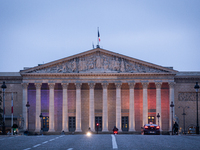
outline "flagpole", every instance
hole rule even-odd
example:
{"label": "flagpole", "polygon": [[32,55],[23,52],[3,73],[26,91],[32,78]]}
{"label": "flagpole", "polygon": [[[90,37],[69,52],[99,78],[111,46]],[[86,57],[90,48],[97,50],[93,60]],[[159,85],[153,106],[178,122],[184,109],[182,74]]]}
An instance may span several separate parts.
{"label": "flagpole", "polygon": [[99,28],[98,26],[97,38],[98,48],[99,46]]}

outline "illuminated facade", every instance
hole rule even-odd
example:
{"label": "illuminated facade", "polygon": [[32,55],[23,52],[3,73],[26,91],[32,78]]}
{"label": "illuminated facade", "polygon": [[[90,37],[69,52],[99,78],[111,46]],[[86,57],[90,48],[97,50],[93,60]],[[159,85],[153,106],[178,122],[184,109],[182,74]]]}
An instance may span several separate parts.
{"label": "illuminated facade", "polygon": [[[183,73],[176,71],[169,67],[164,67],[149,63],[126,56],[103,49],[97,48],[79,54],[35,67],[21,70],[17,80],[11,77],[1,75],[1,80],[7,82],[9,92],[19,90],[16,97],[19,106],[14,106],[18,110],[17,117],[22,113],[23,124],[21,121],[21,126],[25,131],[29,125],[29,130],[35,132],[39,132],[42,126],[45,131],[52,132],[59,132],[63,131],[68,132],[85,132],[90,127],[92,131],[95,131],[97,122],[100,123],[99,130],[103,132],[110,132],[114,126],[125,132],[140,132],[143,125],[149,122],[158,123],[157,113],[160,115],[159,122],[162,131],[171,131],[171,122],[172,118],[170,105],[171,101],[175,103],[174,118],[177,122],[181,116],[175,115],[180,110],[176,104],[179,104],[180,90],[175,87],[181,85],[191,91],[191,87],[195,76],[195,81],[200,79],[200,75],[198,72],[190,75],[191,77],[189,82],[186,81],[187,73]],[[28,101],[30,105],[29,114],[29,122],[28,119],[26,104]],[[41,112],[43,116],[43,123],[41,124],[40,116]],[[190,81],[192,83],[189,87],[186,87]]]}

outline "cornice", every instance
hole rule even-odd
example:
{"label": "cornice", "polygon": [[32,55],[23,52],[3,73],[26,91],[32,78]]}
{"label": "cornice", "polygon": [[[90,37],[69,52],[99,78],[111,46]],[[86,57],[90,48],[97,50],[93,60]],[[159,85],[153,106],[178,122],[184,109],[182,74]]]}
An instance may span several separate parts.
{"label": "cornice", "polygon": [[22,77],[33,77],[33,76],[37,77],[41,76],[39,77],[45,77],[43,76],[48,77],[73,77],[71,76],[77,77],[82,76],[80,77],[87,76],[118,76],[116,77],[123,76],[174,76],[177,74],[171,73],[21,73]]}

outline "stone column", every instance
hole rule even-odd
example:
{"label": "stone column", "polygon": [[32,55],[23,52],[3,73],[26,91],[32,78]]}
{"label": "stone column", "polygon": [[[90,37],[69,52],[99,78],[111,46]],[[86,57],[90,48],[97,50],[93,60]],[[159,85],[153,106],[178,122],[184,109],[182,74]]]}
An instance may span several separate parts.
{"label": "stone column", "polygon": [[91,131],[95,131],[95,122],[94,117],[95,119],[94,108],[94,91],[95,83],[89,83],[90,90],[89,91],[89,126],[91,129]]}
{"label": "stone column", "polygon": [[119,130],[120,132],[121,130],[121,87],[122,83],[115,83],[116,87],[116,126]]}
{"label": "stone column", "polygon": [[74,132],[82,132],[81,127],[81,83],[75,83],[76,87],[76,131]]}
{"label": "stone column", "polygon": [[108,132],[108,111],[107,96],[107,91],[108,83],[102,83],[103,91],[103,121],[102,128],[102,132]]}
{"label": "stone column", "polygon": [[143,124],[142,125],[149,123],[148,122],[148,98],[147,94],[148,82],[144,82],[142,83],[143,87]]}
{"label": "stone column", "polygon": [[68,132],[68,94],[67,93],[68,83],[62,83],[61,86],[62,84],[63,92],[63,98],[62,113],[62,131],[67,132]]}
{"label": "stone column", "polygon": [[129,83],[129,131],[135,131],[135,117],[134,102],[134,89],[135,83]]}
{"label": "stone column", "polygon": [[156,117],[155,115],[156,119],[156,123],[158,126],[158,117],[157,119],[158,112],[160,116],[159,121],[160,130],[162,130],[162,122],[161,107],[161,90],[162,82],[155,82],[156,88]]}
{"label": "stone column", "polygon": [[23,91],[23,100],[22,104],[23,112],[23,120],[24,118],[23,130],[27,130],[28,125],[28,121],[27,116],[28,118],[26,104],[27,104],[28,94],[28,84],[30,83],[22,83]]}
{"label": "stone column", "polygon": [[47,132],[55,132],[55,129],[54,126],[55,128],[54,123],[54,89],[55,83],[50,83],[48,84],[49,86],[49,131]]}
{"label": "stone column", "polygon": [[[168,83],[169,85],[169,89],[170,87],[169,92],[169,131],[173,130],[172,129],[172,111],[170,105],[172,101],[175,106],[174,99],[174,88],[175,82],[170,82]],[[174,106],[173,109],[173,117],[174,119],[174,114],[175,114],[174,110]]]}
{"label": "stone column", "polygon": [[41,110],[41,89],[42,83],[35,83],[36,91],[36,106],[35,121],[35,132],[40,132],[41,128],[41,120],[39,116],[40,116]]}

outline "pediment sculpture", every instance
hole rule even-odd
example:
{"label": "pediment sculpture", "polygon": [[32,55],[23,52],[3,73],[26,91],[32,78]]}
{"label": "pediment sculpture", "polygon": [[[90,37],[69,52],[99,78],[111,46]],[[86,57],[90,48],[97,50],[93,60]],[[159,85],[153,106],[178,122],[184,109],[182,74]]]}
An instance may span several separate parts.
{"label": "pediment sculpture", "polygon": [[78,57],[67,60],[61,63],[58,63],[44,68],[44,67],[39,69],[30,71],[29,73],[92,73],[90,72],[97,73],[105,73],[103,72],[110,73],[154,73],[167,72],[167,71],[159,69],[144,65],[143,64],[128,60],[124,58],[105,54],[100,52],[97,52],[92,54]]}

